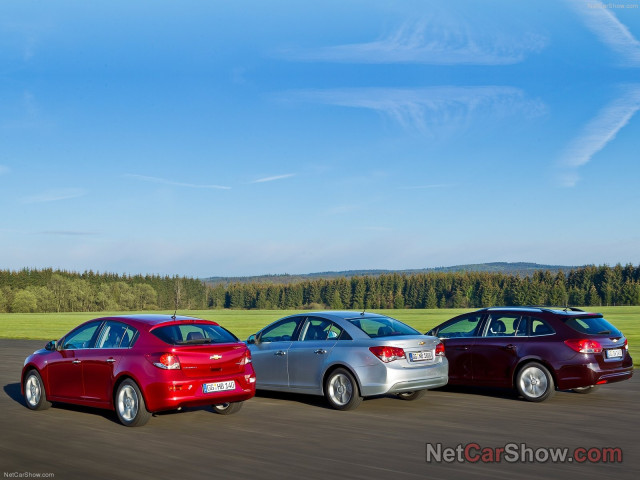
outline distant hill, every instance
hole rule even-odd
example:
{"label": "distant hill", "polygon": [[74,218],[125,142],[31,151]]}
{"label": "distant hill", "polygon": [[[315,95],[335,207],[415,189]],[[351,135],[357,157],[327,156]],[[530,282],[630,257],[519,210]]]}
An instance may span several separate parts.
{"label": "distant hill", "polygon": [[522,276],[532,275],[535,271],[545,271],[556,272],[561,271],[566,272],[579,267],[573,266],[549,265],[521,262],[491,262],[493,263],[474,264],[418,269],[396,270],[386,270],[380,269],[360,270],[333,271],[294,275],[282,274],[236,277],[211,277],[200,279],[210,285],[234,283],[260,283],[283,284],[297,283],[309,280],[322,279],[332,279],[340,277],[350,278],[356,276],[378,276],[384,274],[407,274],[465,272],[480,272],[499,273]]}

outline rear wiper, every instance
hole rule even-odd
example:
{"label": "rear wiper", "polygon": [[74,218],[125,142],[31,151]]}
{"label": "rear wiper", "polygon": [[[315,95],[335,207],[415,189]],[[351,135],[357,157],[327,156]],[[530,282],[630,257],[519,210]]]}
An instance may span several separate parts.
{"label": "rear wiper", "polygon": [[203,339],[199,339],[185,340],[178,343],[180,344],[202,344],[211,343],[211,339],[209,338],[201,338]]}

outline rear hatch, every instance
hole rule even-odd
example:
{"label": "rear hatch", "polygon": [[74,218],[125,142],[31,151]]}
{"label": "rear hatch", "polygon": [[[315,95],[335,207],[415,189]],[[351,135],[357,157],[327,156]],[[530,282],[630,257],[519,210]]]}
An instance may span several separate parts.
{"label": "rear hatch", "polygon": [[173,349],[173,353],[178,356],[182,370],[187,377],[196,378],[233,375],[244,372],[244,367],[247,348],[244,344],[221,344],[219,345],[206,345],[180,346]]}
{"label": "rear hatch", "polygon": [[250,355],[245,344],[241,342],[231,333],[222,327],[212,322],[202,321],[181,321],[161,325],[149,331],[164,342],[172,346],[171,352],[177,356],[181,369],[186,376],[195,378],[232,375],[243,372]]}
{"label": "rear hatch", "polygon": [[583,339],[593,342],[587,346],[593,353],[601,369],[606,369],[615,368],[619,366],[628,354],[627,338],[614,326],[600,315],[582,315],[572,317],[565,320],[565,324],[576,332],[576,339]]}

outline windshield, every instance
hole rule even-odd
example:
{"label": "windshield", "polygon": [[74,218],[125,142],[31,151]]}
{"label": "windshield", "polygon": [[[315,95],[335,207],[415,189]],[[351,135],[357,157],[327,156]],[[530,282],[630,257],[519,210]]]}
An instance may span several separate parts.
{"label": "windshield", "polygon": [[151,331],[151,333],[166,343],[173,345],[206,344],[231,343],[239,341],[234,335],[222,327],[217,325],[207,324],[196,324],[190,323],[188,324],[179,324],[169,325],[157,328]]}
{"label": "windshield", "polygon": [[390,317],[365,317],[361,318],[348,319],[351,323],[366,333],[370,338],[375,338],[391,336],[412,335],[421,335],[421,333],[409,326],[397,320]]}
{"label": "windshield", "polygon": [[620,336],[623,334],[603,317],[573,317],[566,320],[565,324],[581,334],[594,335],[605,335]]}

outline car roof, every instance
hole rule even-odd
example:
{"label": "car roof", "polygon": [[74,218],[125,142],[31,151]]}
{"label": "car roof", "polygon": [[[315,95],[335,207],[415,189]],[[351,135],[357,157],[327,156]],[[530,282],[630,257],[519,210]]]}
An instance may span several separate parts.
{"label": "car roof", "polygon": [[337,311],[326,310],[324,311],[316,311],[304,312],[292,315],[289,317],[300,316],[314,316],[323,317],[329,319],[338,319],[345,320],[363,318],[389,318],[388,316],[370,312],[362,311]]}
{"label": "car roof", "polygon": [[542,312],[573,317],[578,316],[602,316],[600,313],[588,312],[582,310],[574,307],[554,307],[532,306],[520,306],[508,307],[503,306],[499,307],[489,307],[478,310],[478,312],[487,311],[487,312],[496,311],[521,312]]}
{"label": "car roof", "polygon": [[126,321],[132,324],[136,324],[139,326],[146,326],[150,328],[154,326],[167,323],[196,322],[206,322],[216,324],[216,322],[195,317],[161,314],[131,314],[129,315],[118,315],[98,318],[94,320],[115,320]]}

